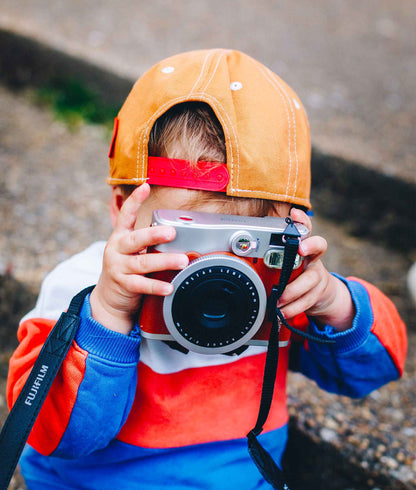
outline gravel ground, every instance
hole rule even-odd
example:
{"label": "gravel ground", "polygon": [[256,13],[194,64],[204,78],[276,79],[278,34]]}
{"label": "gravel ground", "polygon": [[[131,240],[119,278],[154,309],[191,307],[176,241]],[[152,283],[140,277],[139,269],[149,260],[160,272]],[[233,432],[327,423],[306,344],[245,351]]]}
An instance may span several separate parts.
{"label": "gravel ground", "polygon": [[[2,325],[0,331],[0,421],[5,418],[6,408],[4,396],[7,361],[15,344],[16,319],[30,307],[43,275],[60,261],[97,239],[105,238],[109,234],[108,203],[109,191],[104,183],[107,170],[107,148],[109,136],[102,127],[82,126],[72,132],[48,111],[31,103],[30,94],[13,94],[0,87],[0,105],[8,109],[0,112],[0,218],[2,225],[0,240],[0,291]],[[374,283],[392,298],[409,327],[410,338],[409,357],[404,378],[379,390],[360,401],[325,393],[298,374],[290,374],[289,402],[295,433],[307,435],[312,444],[307,457],[312,458],[329,446],[332,455],[343,454],[342,465],[350,464],[360,480],[340,474],[336,468],[318,466],[313,469],[315,483],[299,484],[298,488],[361,489],[373,488],[406,489],[416,488],[416,326],[413,318],[414,310],[405,288],[405,278],[411,259],[377,244],[355,238],[347,234],[342,226],[315,216],[315,231],[328,239],[329,249],[325,259],[328,268],[346,275],[357,275]],[[10,489],[24,488],[18,474]],[[18,292],[19,302],[11,301],[17,294],[7,295],[7,291]],[[316,474],[326,478],[325,483],[317,483]]]}
{"label": "gravel ground", "polygon": [[69,130],[63,122],[56,120],[48,110],[42,110],[28,102],[30,94],[25,97],[13,96],[0,87],[0,105],[10,109],[0,115],[0,155],[2,171],[0,177],[0,208],[2,228],[0,239],[0,272],[10,271],[16,279],[27,283],[37,284],[51,267],[98,239],[105,239],[111,229],[108,210],[109,188],[104,182],[107,174],[107,134],[103,128],[96,126],[84,126],[76,130]]}
{"label": "gravel ground", "polygon": [[416,100],[413,93],[416,68],[414,61],[416,3],[412,0],[338,0],[334,1],[250,0],[195,0],[191,1],[155,0],[149,2],[124,0],[120,6],[109,0],[2,0],[0,7],[0,26],[31,37],[79,58],[99,65],[134,80],[154,63],[177,52],[216,47],[239,49],[262,61],[291,85],[304,103],[309,114],[314,144],[325,152],[361,162],[389,175],[399,175],[415,182],[415,148]]}

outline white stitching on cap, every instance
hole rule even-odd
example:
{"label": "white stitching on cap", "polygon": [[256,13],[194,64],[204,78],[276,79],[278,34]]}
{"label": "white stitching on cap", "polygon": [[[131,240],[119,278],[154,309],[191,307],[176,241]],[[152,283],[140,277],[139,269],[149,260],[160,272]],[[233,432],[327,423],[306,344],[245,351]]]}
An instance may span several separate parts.
{"label": "white stitching on cap", "polygon": [[[237,167],[239,167],[239,151],[238,140],[235,129],[231,120],[228,114],[225,110],[223,106],[214,96],[205,94],[205,92],[210,84],[219,66],[220,61],[224,55],[232,51],[230,50],[224,50],[218,58],[216,66],[210,78],[200,96],[201,101],[205,98],[209,100],[213,100],[217,105],[221,106],[223,112],[226,116],[233,133],[236,148],[237,156],[236,154],[237,163]],[[230,170],[230,179],[233,183],[234,165],[234,161],[233,148],[231,143],[230,146],[230,156],[231,161],[226,163]],[[228,126],[225,125],[225,122],[222,117],[217,114],[220,120],[223,129],[225,128],[227,132],[228,139],[231,140],[230,136],[228,132]]]}
{"label": "white stitching on cap", "polygon": [[271,78],[271,82],[277,84],[285,95],[289,103],[290,110],[292,115],[294,136],[293,137],[294,147],[294,151],[296,163],[296,168],[295,183],[293,191],[293,194],[288,197],[295,197],[297,189],[297,181],[298,179],[299,165],[297,147],[297,135],[296,118],[294,109],[292,103],[294,100],[289,96],[281,82],[271,70],[267,70]]}
{"label": "white stitching on cap", "polygon": [[[199,93],[193,94],[193,91],[201,77],[209,56],[219,50],[211,50],[206,56],[198,78],[191,91],[186,97],[182,96],[168,101],[155,112],[148,120],[140,135],[137,153],[137,168],[136,170],[137,180],[140,178],[138,177],[140,162],[140,149],[142,154],[142,180],[146,180],[144,173],[144,166],[145,162],[144,149],[145,136],[149,129],[150,124],[158,118],[164,111],[167,106],[171,104],[174,105],[179,102],[188,100],[192,94],[193,95],[200,96],[200,101],[204,97],[204,93],[198,94]],[[217,104],[221,105],[222,108],[228,119],[233,131],[237,149],[237,159],[238,157],[238,141],[235,134],[235,130],[230,120],[228,115],[220,103],[214,97],[205,95],[205,97],[215,100]],[[221,58],[228,51],[224,51],[219,58],[214,73],[217,69]],[[232,173],[233,163],[232,146],[231,147],[231,171]],[[211,81],[214,74],[213,73],[204,90],[205,91]],[[224,121],[221,122],[224,128]]]}
{"label": "white stitching on cap", "polygon": [[[270,79],[267,72],[265,72],[263,65],[252,59],[253,64],[260,70],[263,75],[272,85],[276,89],[277,89],[280,96],[284,104],[288,122],[289,136],[289,174],[286,189],[286,196],[288,196],[289,182],[291,173],[292,163],[291,153],[290,149],[291,143],[291,127],[289,114],[286,101],[284,95],[280,89],[280,88],[275,85]],[[275,194],[281,196],[283,194]]]}
{"label": "white stitching on cap", "polygon": [[297,142],[296,123],[295,116],[291,99],[287,93],[284,87],[275,74],[270,70],[266,69],[270,83],[282,93],[286,98],[289,103],[290,110],[292,115],[294,131],[293,141],[296,164],[296,168],[295,183],[293,192],[290,196],[289,191],[289,187],[292,168],[292,153],[291,128],[289,114],[288,114],[289,130],[289,159],[290,163],[288,179],[287,183],[286,192],[287,197],[295,197],[296,192],[297,188],[297,181],[299,168],[299,164],[297,152]]}
{"label": "white stitching on cap", "polygon": [[[229,124],[232,130],[236,148],[237,155],[236,156],[238,166],[239,162],[239,151],[238,140],[234,126],[228,114],[224,109],[223,105],[214,97],[206,94],[201,94],[201,100],[206,99],[211,100],[211,104],[215,106],[215,104],[219,105],[222,109],[227,118]],[[231,162],[227,162],[227,166],[230,165],[230,170],[231,182],[234,170],[234,162],[233,149],[230,143]],[[228,126],[226,126],[224,121],[222,115],[217,114],[220,120],[222,127],[226,129],[228,138],[231,139],[228,130]]]}
{"label": "white stitching on cap", "polygon": [[[144,153],[144,141],[151,121],[154,121],[158,118],[154,119],[155,114],[161,114],[160,109],[150,117],[145,124],[144,128],[140,134],[140,135],[137,147],[136,170],[136,179],[139,180],[140,154],[141,151],[143,159],[142,166],[142,173],[141,180],[147,180],[144,175],[145,160]],[[215,50],[210,50],[206,55],[203,63],[201,69],[200,73],[187,97],[179,97],[175,99],[169,101],[162,106],[163,109],[172,102],[177,101],[187,100],[191,95],[198,83],[201,78],[205,68],[208,59]]]}
{"label": "white stitching on cap", "polygon": [[204,89],[202,90],[202,94],[204,94],[211,82],[219,66],[220,62],[222,58],[228,51],[223,51],[220,56],[219,56],[214,70]]}
{"label": "white stitching on cap", "polygon": [[[279,92],[279,94],[284,104],[288,120],[289,134],[291,131],[291,127],[289,114],[285,97],[288,98],[287,94],[277,81],[277,87],[274,80],[269,78],[263,69],[263,65],[252,60],[256,65],[263,73],[269,81]],[[262,195],[265,195],[276,198],[282,198],[295,197],[295,195],[291,196],[288,194],[289,178],[287,184],[287,189],[286,194],[275,193],[264,191],[260,191]],[[237,182],[237,188],[232,187],[232,191],[240,191],[248,193],[257,193],[260,192],[255,190],[241,189],[239,187],[238,181],[239,175],[239,169],[238,167]],[[291,162],[291,152],[289,149],[289,175],[290,175],[292,163]],[[297,200],[309,204],[308,199],[304,198],[297,197]],[[293,109],[292,105],[290,104],[291,111],[294,117]],[[296,158],[297,163],[298,163],[297,152],[295,152]],[[295,126],[295,140],[296,140],[296,124]],[[291,143],[291,139],[289,135],[289,146]],[[298,172],[298,165],[296,170]],[[296,141],[294,142],[296,147]]]}
{"label": "white stitching on cap", "polygon": [[201,78],[203,73],[209,57],[214,53],[214,50],[211,50],[207,53],[202,66],[201,69],[199,76],[196,80],[192,88],[186,98],[189,98],[192,94]]}
{"label": "white stitching on cap", "polygon": [[[284,103],[288,122],[289,136],[289,173],[287,179],[286,192],[286,196],[289,196],[289,188],[291,180],[292,168],[292,128],[289,111],[288,110],[288,105],[286,101],[288,100],[287,95],[280,84],[276,84],[274,80],[270,75],[271,71],[269,71],[266,67],[265,71],[263,67],[260,67],[266,78],[272,85],[275,88],[279,91],[279,94],[282,99]],[[291,111],[293,110],[291,106],[289,100],[289,107]]]}

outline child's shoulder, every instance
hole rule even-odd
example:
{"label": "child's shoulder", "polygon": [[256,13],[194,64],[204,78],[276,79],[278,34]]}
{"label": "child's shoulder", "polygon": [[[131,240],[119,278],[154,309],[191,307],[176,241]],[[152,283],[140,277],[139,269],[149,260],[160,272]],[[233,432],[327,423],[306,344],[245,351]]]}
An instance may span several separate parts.
{"label": "child's shoulder", "polygon": [[59,317],[62,311],[66,310],[72,297],[78,292],[88,286],[96,284],[98,280],[102,267],[102,260],[106,241],[97,241],[81,252],[74,255],[57,265],[51,272],[47,274],[42,284],[39,296],[35,307],[23,320],[29,317],[37,317],[55,319]]}

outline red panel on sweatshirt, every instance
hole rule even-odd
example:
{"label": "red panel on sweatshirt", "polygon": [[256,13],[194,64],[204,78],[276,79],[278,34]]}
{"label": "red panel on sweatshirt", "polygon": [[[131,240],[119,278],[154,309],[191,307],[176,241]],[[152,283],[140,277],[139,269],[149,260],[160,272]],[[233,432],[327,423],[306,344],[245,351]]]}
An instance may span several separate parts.
{"label": "red panel on sweatshirt", "polygon": [[[131,412],[117,438],[124,442],[142,447],[163,448],[176,447],[244,437],[254,426],[258,415],[265,358],[265,354],[259,354],[221,365],[193,368],[170,374],[159,374],[140,362],[138,369],[139,383]],[[273,403],[265,431],[283,426],[289,420],[286,405],[286,375],[288,359],[288,347],[280,349],[279,367]]]}
{"label": "red panel on sweatshirt", "polygon": [[[29,437],[28,442],[32,447],[42,454],[49,455],[56,449],[69,422],[71,412],[75,403],[79,386],[84,376],[87,353],[73,343],[65,361],[58,372]],[[8,398],[9,408],[15,402],[43,345],[49,333],[55,324],[56,320],[49,320],[33,318],[22,323],[19,328],[18,333],[20,344],[16,350],[10,362],[10,370],[8,382]],[[65,398],[60,394],[65,392]]]}
{"label": "red panel on sweatshirt", "polygon": [[407,341],[406,328],[397,311],[393,303],[379,290],[374,286],[363,280],[352,277],[350,279],[361,283],[366,289],[369,295],[374,317],[373,324],[371,330],[378,338],[382,344],[387,350],[399,370],[401,376],[403,373],[405,364],[407,349]]}

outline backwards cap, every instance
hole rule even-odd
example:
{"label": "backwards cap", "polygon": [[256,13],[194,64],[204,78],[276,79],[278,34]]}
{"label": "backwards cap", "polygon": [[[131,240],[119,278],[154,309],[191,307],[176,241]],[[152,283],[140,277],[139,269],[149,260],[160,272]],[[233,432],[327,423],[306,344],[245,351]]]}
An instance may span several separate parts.
{"label": "backwards cap", "polygon": [[311,151],[309,127],[305,111],[297,95],[282,79],[256,60],[238,51],[215,49],[188,52],[176,55],[162,61],[151,68],[136,82],[119,113],[116,123],[110,153],[110,171],[107,183],[111,185],[128,184],[138,185],[148,180],[148,141],[151,130],[156,120],[171,107],[180,103],[194,101],[205,102],[212,108],[222,127],[225,139],[226,157],[229,179],[225,194],[232,196],[267,199],[298,204],[310,208],[310,165]]}

